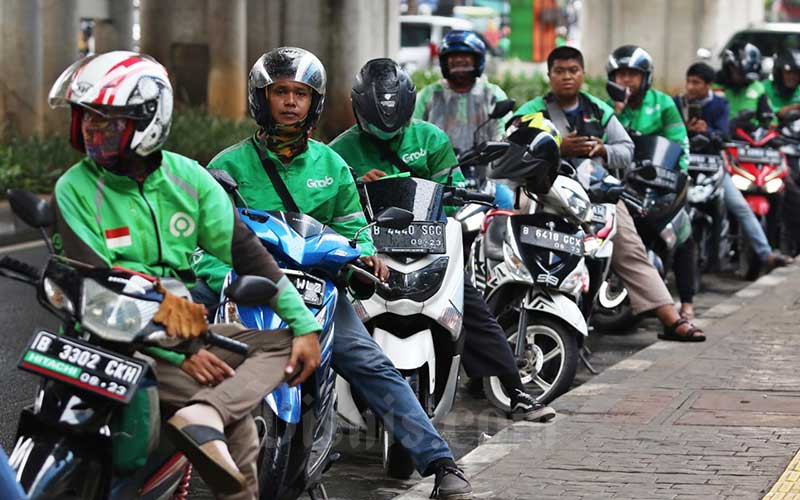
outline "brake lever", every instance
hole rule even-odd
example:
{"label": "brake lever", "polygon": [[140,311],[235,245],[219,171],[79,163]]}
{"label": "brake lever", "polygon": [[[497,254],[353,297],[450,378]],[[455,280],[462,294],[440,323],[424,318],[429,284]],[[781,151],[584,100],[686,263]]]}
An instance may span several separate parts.
{"label": "brake lever", "polygon": [[370,272],[354,264],[350,263],[345,266],[361,276],[362,276],[368,279],[373,282],[384,291],[389,291],[392,289],[389,287],[378,278]]}

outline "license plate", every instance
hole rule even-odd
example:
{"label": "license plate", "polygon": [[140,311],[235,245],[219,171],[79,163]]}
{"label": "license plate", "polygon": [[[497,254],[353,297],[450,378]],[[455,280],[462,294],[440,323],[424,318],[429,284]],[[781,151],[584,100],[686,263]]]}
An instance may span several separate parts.
{"label": "license plate", "polygon": [[528,226],[522,225],[520,233],[520,241],[523,243],[548,249],[557,251],[566,252],[575,255],[583,255],[583,239],[577,236],[541,228],[534,226]]}
{"label": "license plate", "polygon": [[284,270],[284,272],[302,297],[306,305],[314,307],[321,307],[324,300],[325,282],[321,279],[303,272],[292,270]]}
{"label": "license plate", "polygon": [[123,403],[129,403],[144,375],[146,366],[143,361],[118,354],[76,339],[63,337],[46,331],[39,331],[34,336],[18,365],[22,369],[57,380]]}
{"label": "license plate", "polygon": [[379,253],[417,253],[444,254],[446,250],[445,240],[446,234],[444,222],[412,222],[406,229],[400,230],[391,229],[374,226],[372,231],[373,241]]}
{"label": "license plate", "polygon": [[762,148],[746,146],[739,146],[737,149],[737,154],[739,161],[745,162],[764,163],[778,163],[781,159],[780,153],[775,150],[767,148]]}
{"label": "license plate", "polygon": [[607,215],[607,207],[602,204],[593,204],[592,207],[592,222],[599,223],[605,223]]}

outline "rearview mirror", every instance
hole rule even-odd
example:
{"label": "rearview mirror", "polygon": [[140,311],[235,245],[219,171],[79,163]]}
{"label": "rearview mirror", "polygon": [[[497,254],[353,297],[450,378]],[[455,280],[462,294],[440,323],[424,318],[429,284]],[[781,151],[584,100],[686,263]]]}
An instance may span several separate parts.
{"label": "rearview mirror", "polygon": [[515,105],[515,101],[512,99],[509,99],[496,102],[488,118],[497,119],[502,118],[511,111],[512,111]]}
{"label": "rearview mirror", "polygon": [[413,213],[407,210],[395,207],[389,207],[377,214],[375,221],[378,226],[391,229],[401,230],[407,228],[414,218]]}
{"label": "rearview mirror", "polygon": [[212,176],[218,184],[219,184],[224,188],[226,192],[230,193],[234,193],[238,188],[238,184],[236,181],[227,171],[219,169],[208,169],[208,171]]}
{"label": "rearview mirror", "polygon": [[249,275],[242,275],[237,277],[235,281],[225,289],[224,293],[230,299],[240,305],[251,306],[268,305],[278,292],[278,288],[273,281],[265,277]]}
{"label": "rearview mirror", "polygon": [[7,193],[10,206],[13,212],[28,225],[37,228],[46,228],[54,224],[54,216],[52,208],[49,202],[40,198],[34,194],[28,191],[19,189],[11,189]]}

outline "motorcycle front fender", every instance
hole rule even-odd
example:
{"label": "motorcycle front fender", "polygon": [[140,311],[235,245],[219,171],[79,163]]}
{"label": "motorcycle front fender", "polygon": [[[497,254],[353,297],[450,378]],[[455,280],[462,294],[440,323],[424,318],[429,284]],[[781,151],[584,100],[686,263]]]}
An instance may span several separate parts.
{"label": "motorcycle front fender", "polygon": [[548,315],[552,316],[568,325],[576,332],[584,337],[588,336],[588,328],[584,317],[580,309],[576,303],[563,294],[538,288],[532,288],[529,292],[523,305],[530,313]]}
{"label": "motorcycle front fender", "polygon": [[745,195],[746,200],[753,211],[757,216],[764,216],[768,214],[770,210],[770,202],[766,196],[756,195]]}

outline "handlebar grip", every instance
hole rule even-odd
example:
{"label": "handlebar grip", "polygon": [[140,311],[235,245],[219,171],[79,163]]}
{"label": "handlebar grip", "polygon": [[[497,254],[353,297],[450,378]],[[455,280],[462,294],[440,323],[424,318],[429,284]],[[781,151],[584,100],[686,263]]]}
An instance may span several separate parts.
{"label": "handlebar grip", "polygon": [[487,193],[473,192],[467,193],[466,200],[473,201],[489,203],[494,203],[495,199],[495,196]]}
{"label": "handlebar grip", "polygon": [[205,340],[209,344],[232,352],[243,356],[247,355],[249,348],[248,344],[217,334],[208,331],[205,336]]}
{"label": "handlebar grip", "polygon": [[0,268],[5,268],[34,280],[39,280],[39,270],[29,264],[7,256],[3,256],[0,260]]}

